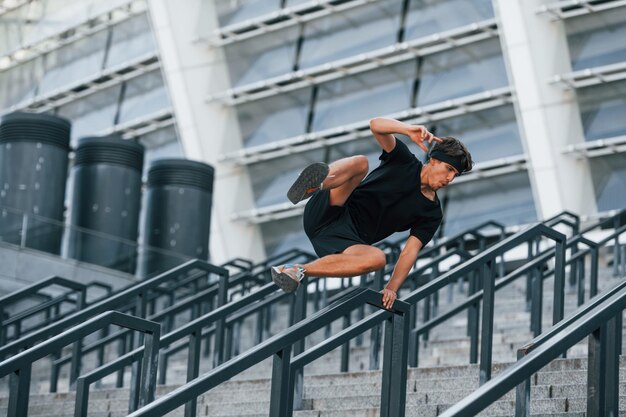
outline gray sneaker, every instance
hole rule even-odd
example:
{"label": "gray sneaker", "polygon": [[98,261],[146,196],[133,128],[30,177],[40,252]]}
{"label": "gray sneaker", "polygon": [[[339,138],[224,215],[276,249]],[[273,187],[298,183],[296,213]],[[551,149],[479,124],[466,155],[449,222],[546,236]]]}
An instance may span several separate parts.
{"label": "gray sneaker", "polygon": [[329,165],[319,162],[318,163],[314,163],[308,166],[301,172],[296,180],[290,188],[287,194],[288,199],[294,204],[311,197],[314,192],[318,190],[322,183],[328,175],[329,171]]}
{"label": "gray sneaker", "polygon": [[271,273],[273,282],[284,291],[288,293],[294,292],[298,287],[305,274],[305,270],[303,266],[298,264],[287,264],[281,267],[271,267]]}

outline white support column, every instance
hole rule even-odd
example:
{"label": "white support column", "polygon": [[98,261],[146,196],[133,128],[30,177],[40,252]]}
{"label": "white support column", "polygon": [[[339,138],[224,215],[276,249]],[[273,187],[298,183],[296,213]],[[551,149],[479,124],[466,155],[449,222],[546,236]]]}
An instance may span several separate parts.
{"label": "white support column", "polygon": [[201,34],[208,33],[217,28],[218,22],[213,2],[204,0],[148,0],[152,24],[157,41],[164,75],[175,114],[177,131],[187,158],[212,164],[216,170],[214,189],[210,245],[213,262],[218,263],[237,257],[244,257],[259,261],[265,257],[261,236],[258,226],[235,222],[230,219],[233,212],[254,208],[251,184],[245,168],[218,162],[218,155],[241,148],[241,138],[235,112],[232,108],[215,103],[206,103],[207,95],[228,88],[230,83],[222,50],[209,47],[205,44],[197,41]]}
{"label": "white support column", "polygon": [[594,214],[597,210],[590,172],[587,160],[575,158],[562,152],[567,145],[584,142],[584,135],[575,91],[569,91],[548,82],[553,75],[572,71],[564,25],[562,21],[552,21],[545,16],[536,13],[544,0],[493,0],[503,52],[510,81],[513,87],[515,108],[528,160],[529,173],[539,217],[545,219],[563,210],[569,210],[581,215]]}

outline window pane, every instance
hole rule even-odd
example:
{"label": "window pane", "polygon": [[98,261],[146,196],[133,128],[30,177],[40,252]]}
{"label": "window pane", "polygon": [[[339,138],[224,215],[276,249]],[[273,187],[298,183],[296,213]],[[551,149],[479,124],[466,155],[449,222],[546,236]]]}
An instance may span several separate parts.
{"label": "window pane", "polygon": [[594,13],[576,18],[565,20],[568,36],[570,55],[573,70],[577,70],[626,61],[626,24],[626,8],[617,8],[602,12]]}
{"label": "window pane", "polygon": [[295,27],[290,27],[285,29],[227,45],[224,49],[232,87],[240,86],[291,72],[294,67],[295,61],[296,43],[299,29]]}
{"label": "window pane", "polygon": [[249,147],[299,135],[305,133],[310,105],[311,90],[307,88],[257,101],[237,106],[238,117],[245,146]]}
{"label": "window pane", "polygon": [[608,84],[580,89],[577,91],[583,126],[586,140],[589,141],[617,136],[626,135],[626,92],[626,82],[622,81]]}
{"label": "window pane", "polygon": [[440,0],[435,2],[426,0],[412,0],[410,3],[411,6],[407,16],[405,32],[405,39],[408,40],[421,37],[494,17],[491,0],[475,0],[471,1],[463,0]]}
{"label": "window pane", "polygon": [[324,18],[314,20],[305,24],[304,37],[300,62],[300,68],[307,68],[335,60],[371,51],[375,49],[391,45],[396,41],[400,17],[401,1],[379,1],[371,5],[354,8],[342,13],[337,13]]}
{"label": "window pane", "polygon": [[263,207],[288,202],[286,195],[287,191],[304,167],[314,162],[324,161],[324,150],[321,149],[305,153],[296,154],[286,157],[252,165],[249,168],[249,174],[251,179],[254,196],[256,203],[256,207]]}
{"label": "window pane", "polygon": [[599,157],[590,159],[590,163],[597,203],[599,211],[603,211],[615,209],[623,209],[626,205],[626,154],[622,153],[621,154]]}
{"label": "window pane", "polygon": [[375,70],[326,83],[319,86],[319,92],[314,114],[313,131],[340,126],[344,124],[365,120],[377,116],[405,110],[410,107],[415,69],[415,62],[406,62],[400,64]]}
{"label": "window pane", "polygon": [[105,130],[111,128],[114,124],[115,115],[117,110],[121,86],[122,85],[118,85],[88,96],[78,101],[75,101],[63,106],[58,109],[58,115],[70,119],[72,123],[71,138],[74,147],[78,138],[88,136],[99,135]]}
{"label": "window pane", "polygon": [[522,172],[452,185],[438,196],[444,204],[444,235],[450,235],[472,227],[489,220],[493,220],[508,225],[516,225],[535,221],[537,217],[529,180],[527,172]]}
{"label": "window pane", "polygon": [[152,114],[170,107],[169,101],[160,70],[156,70],[149,73],[128,81],[126,87],[123,100],[121,104],[119,118],[119,124]]}
{"label": "window pane", "polygon": [[225,26],[242,22],[277,10],[280,8],[281,0],[218,0],[216,3],[216,9],[218,14],[218,18],[220,26]]}
{"label": "window pane", "polygon": [[105,68],[115,66],[146,54],[156,52],[156,44],[152,34],[147,15],[140,15],[119,24],[112,28],[111,46],[108,52]]}
{"label": "window pane", "polygon": [[46,67],[44,76],[40,84],[38,93],[42,94],[62,87],[93,75],[101,70],[105,54],[105,48],[107,35],[105,30],[90,37],[70,44],[62,48],[53,51],[46,55],[44,62]]}
{"label": "window pane", "polygon": [[431,104],[453,98],[460,97],[508,85],[508,80],[498,38],[474,44],[468,45],[463,47],[424,57],[420,70],[420,80],[417,99],[417,106]]}
{"label": "window pane", "polygon": [[0,90],[3,94],[0,94],[0,106],[4,109],[22,102],[33,98],[36,94],[38,84],[44,73],[43,59],[40,58],[28,61],[18,66],[0,72]]}
{"label": "window pane", "polygon": [[509,105],[440,121],[433,123],[436,135],[456,137],[466,145],[472,155],[473,160],[477,163],[515,155],[519,155],[524,153],[515,116],[513,106]]}

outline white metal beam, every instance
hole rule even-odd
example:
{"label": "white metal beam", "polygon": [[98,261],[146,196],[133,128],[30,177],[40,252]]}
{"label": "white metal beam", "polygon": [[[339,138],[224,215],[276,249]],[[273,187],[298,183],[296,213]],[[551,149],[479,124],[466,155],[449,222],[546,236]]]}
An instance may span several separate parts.
{"label": "white metal beam", "polygon": [[567,88],[574,89],[612,82],[626,79],[626,62],[620,62],[622,63],[611,64],[572,72],[564,74],[555,75],[551,81],[553,83],[561,84]]}
{"label": "white metal beam", "polygon": [[560,20],[592,13],[594,13],[619,7],[626,6],[626,0],[563,0],[541,6],[537,11],[538,14],[548,14],[552,20]]}
{"label": "white metal beam", "polygon": [[208,97],[208,101],[221,101],[231,106],[272,96],[356,74],[410,60],[418,56],[425,56],[498,36],[495,18],[479,22],[405,42],[399,43],[365,53],[316,66],[305,70],[296,71],[282,75],[228,90]]}
{"label": "white metal beam", "polygon": [[[526,155],[519,155],[511,157],[503,158],[476,164],[471,172],[456,179],[452,186],[459,184],[504,175],[510,173],[523,171],[527,169],[527,160]],[[253,224],[258,224],[301,215],[307,202],[303,201],[294,206],[290,202],[282,203],[233,214],[232,219],[238,221],[244,221]]]}
{"label": "white metal beam", "polygon": [[123,139],[128,139],[143,135],[174,124],[175,120],[174,114],[172,109],[168,108],[124,123],[116,125],[99,133],[99,135],[107,135],[115,133],[119,133]]}
{"label": "white metal beam", "polygon": [[[238,164],[251,164],[293,154],[347,142],[370,136],[369,125],[369,120],[363,120],[352,124],[297,136],[249,148],[245,148],[233,153],[221,156],[221,161],[230,160]],[[437,121],[461,115],[497,107],[507,104],[512,102],[511,91],[509,87],[497,89],[442,102],[422,107],[418,107],[388,115],[387,117],[413,123],[425,123]]]}
{"label": "white metal beam", "polygon": [[144,0],[131,0],[124,4],[101,14],[90,18],[88,20],[50,36],[43,40],[30,44],[25,44],[1,57],[0,58],[0,71],[6,70],[24,62],[35,58],[74,42],[92,35],[109,27],[120,23],[135,16],[147,12],[147,6]]}
{"label": "white metal beam", "polygon": [[16,111],[23,111],[39,113],[47,112],[53,109],[81,98],[139,76],[159,68],[160,64],[158,56],[154,53],[151,53],[120,65],[103,70],[88,77],[44,94],[35,97],[27,101],[15,105],[9,108],[4,113],[10,113]]}
{"label": "white metal beam", "polygon": [[576,155],[580,159],[585,157],[590,158],[621,153],[626,153],[626,136],[618,136],[616,137],[596,140],[569,146],[563,150],[563,153]]}
{"label": "white metal beam", "polygon": [[367,4],[373,3],[380,0],[314,0],[308,2],[288,7],[239,23],[226,26],[214,31],[211,37],[200,40],[206,42],[210,45],[216,47],[225,45],[271,32],[291,26],[323,17],[335,13],[345,11]]}
{"label": "white metal beam", "polygon": [[1,16],[12,11],[17,9],[31,2],[33,0],[19,0],[9,1],[5,0],[1,2],[0,3],[0,16]]}

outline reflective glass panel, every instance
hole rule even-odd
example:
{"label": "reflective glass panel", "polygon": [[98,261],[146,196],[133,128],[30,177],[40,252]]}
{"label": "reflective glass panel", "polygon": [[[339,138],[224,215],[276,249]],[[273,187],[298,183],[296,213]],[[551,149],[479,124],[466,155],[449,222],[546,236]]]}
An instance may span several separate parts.
{"label": "reflective glass panel", "polygon": [[231,86],[236,87],[292,72],[295,64],[296,44],[299,31],[299,27],[290,27],[285,29],[227,45],[224,49],[231,81]]}
{"label": "reflective glass panel", "polygon": [[126,87],[123,100],[120,107],[119,118],[118,124],[120,124],[170,108],[169,101],[160,70],[156,70],[151,72],[130,80],[126,83]]}
{"label": "reflective glass panel", "polygon": [[115,116],[117,111],[121,85],[117,85],[68,104],[61,107],[57,110],[58,115],[70,119],[72,123],[71,138],[72,136],[72,146],[75,146],[78,138],[102,134],[105,130],[111,128],[114,124]]}
{"label": "reflective glass panel", "polygon": [[443,206],[444,214],[444,220],[443,231],[444,235],[451,235],[490,220],[500,222],[506,225],[516,225],[535,221],[537,216],[527,172],[520,172],[463,183],[453,184],[438,194]]}
{"label": "reflective glass panel", "polygon": [[354,122],[364,121],[376,116],[384,115],[404,110],[410,107],[416,65],[414,61],[398,64],[325,83],[319,86],[318,98],[315,107],[313,125],[313,131],[335,127]]}
{"label": "reflective glass panel", "polygon": [[571,19],[565,21],[568,34],[568,39],[572,69],[577,70],[616,63],[626,61],[626,23],[626,9],[622,7],[594,13]]}
{"label": "reflective glass panel", "polygon": [[435,122],[430,127],[438,136],[453,136],[462,141],[468,148],[475,163],[483,162],[509,156],[524,154],[514,111],[512,104],[495,108]]}
{"label": "reflective glass panel", "polygon": [[401,1],[381,0],[370,5],[353,8],[341,13],[335,13],[327,17],[305,23],[304,36],[300,61],[300,68],[304,69],[313,66],[367,52],[393,44],[396,40],[400,22]]}
{"label": "reflective glass panel", "polygon": [[157,47],[152,33],[147,15],[139,15],[117,25],[110,29],[112,31],[111,44],[107,56],[105,67],[107,68],[118,65],[138,57],[151,53],[156,53]]}
{"label": "reflective glass panel", "polygon": [[287,191],[304,167],[314,162],[325,161],[325,151],[322,149],[304,153],[296,154],[290,156],[261,163],[251,165],[248,170],[252,184],[253,192],[256,203],[256,207],[263,207],[288,202],[286,195]]}
{"label": "reflective glass panel", "polygon": [[101,31],[92,36],[70,44],[62,48],[53,51],[46,55],[45,60],[46,72],[40,84],[38,93],[41,94],[69,85],[98,73],[102,68],[105,55],[105,48],[107,35],[105,31]]}
{"label": "reflective glass panel", "polygon": [[5,109],[22,102],[34,98],[37,92],[37,86],[44,73],[43,58],[31,60],[17,66],[0,72],[0,104],[0,108]]}
{"label": "reflective glass panel", "polygon": [[244,141],[244,146],[249,147],[295,136],[305,133],[310,106],[311,90],[307,88],[244,104],[237,106],[237,112],[241,131]]}
{"label": "reflective glass panel", "polygon": [[405,40],[422,37],[450,29],[470,24],[476,22],[494,17],[494,14],[491,0],[475,0],[471,1],[463,0],[410,0],[410,9],[407,15],[405,33]]}
{"label": "reflective glass panel", "polygon": [[597,206],[599,211],[604,211],[616,209],[622,209],[626,207],[626,152],[620,154],[598,157],[590,159],[590,164],[596,197]]}
{"label": "reflective glass panel", "polygon": [[586,140],[590,141],[605,138],[609,138],[617,136],[626,135],[626,81],[621,81],[577,90],[579,101],[579,106]]}
{"label": "reflective glass panel", "polygon": [[488,90],[508,85],[508,79],[498,39],[492,39],[424,57],[419,68],[419,85],[416,105],[420,106],[435,103],[449,99],[478,93]]}
{"label": "reflective glass panel", "polygon": [[218,15],[218,18],[220,26],[225,26],[246,21],[257,17],[280,9],[281,0],[216,0],[215,4]]}

